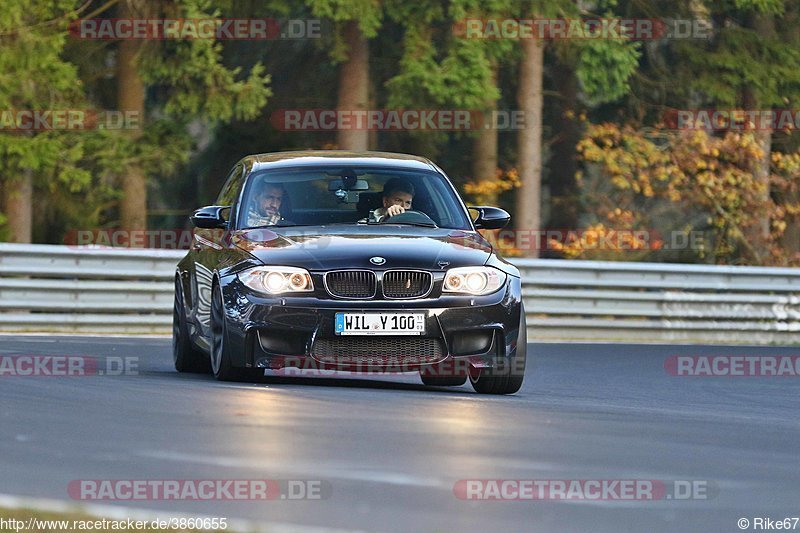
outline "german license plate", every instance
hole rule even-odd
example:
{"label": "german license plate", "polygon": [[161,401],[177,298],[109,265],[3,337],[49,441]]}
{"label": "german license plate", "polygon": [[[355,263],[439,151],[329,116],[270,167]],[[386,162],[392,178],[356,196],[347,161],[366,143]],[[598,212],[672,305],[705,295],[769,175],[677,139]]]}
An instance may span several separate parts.
{"label": "german license plate", "polygon": [[338,312],[335,316],[335,334],[340,335],[423,335],[425,331],[425,313],[360,313]]}

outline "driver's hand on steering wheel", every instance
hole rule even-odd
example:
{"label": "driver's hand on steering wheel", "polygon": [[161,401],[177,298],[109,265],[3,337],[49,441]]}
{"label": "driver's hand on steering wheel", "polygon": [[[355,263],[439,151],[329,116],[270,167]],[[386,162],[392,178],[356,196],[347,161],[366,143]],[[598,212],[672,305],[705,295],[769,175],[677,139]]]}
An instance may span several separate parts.
{"label": "driver's hand on steering wheel", "polygon": [[393,205],[388,207],[386,213],[388,217],[389,217],[401,214],[405,212],[406,211],[404,207],[397,205]]}

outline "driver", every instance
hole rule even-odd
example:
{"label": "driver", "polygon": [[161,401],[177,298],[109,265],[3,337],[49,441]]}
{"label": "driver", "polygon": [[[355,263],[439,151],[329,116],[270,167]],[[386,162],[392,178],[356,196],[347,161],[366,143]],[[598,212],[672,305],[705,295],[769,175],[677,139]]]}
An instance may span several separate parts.
{"label": "driver", "polygon": [[255,196],[248,209],[246,223],[250,227],[257,227],[274,225],[283,220],[280,211],[286,192],[281,184],[277,183],[266,183],[263,187]]}
{"label": "driver", "polygon": [[389,218],[411,209],[413,197],[415,193],[413,185],[405,180],[398,178],[393,178],[385,183],[382,196],[383,207],[370,211],[369,222],[384,222]]}

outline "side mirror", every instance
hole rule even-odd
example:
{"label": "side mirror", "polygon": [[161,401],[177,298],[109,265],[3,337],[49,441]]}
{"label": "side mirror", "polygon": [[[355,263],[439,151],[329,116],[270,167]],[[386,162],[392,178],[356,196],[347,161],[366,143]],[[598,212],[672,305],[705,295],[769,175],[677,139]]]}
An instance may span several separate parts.
{"label": "side mirror", "polygon": [[477,211],[477,216],[472,220],[476,229],[502,229],[510,222],[511,218],[510,214],[504,210],[496,207],[484,206],[471,206],[467,209]]}
{"label": "side mirror", "polygon": [[228,222],[222,213],[231,208],[228,206],[209,206],[198,209],[194,212],[190,218],[191,222],[195,227],[207,229],[226,228],[228,227]]}

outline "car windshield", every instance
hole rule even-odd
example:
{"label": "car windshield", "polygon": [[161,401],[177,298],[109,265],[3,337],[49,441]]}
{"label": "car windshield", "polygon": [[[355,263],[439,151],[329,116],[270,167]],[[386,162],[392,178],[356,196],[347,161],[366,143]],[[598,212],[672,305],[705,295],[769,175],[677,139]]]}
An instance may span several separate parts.
{"label": "car windshield", "polygon": [[[415,171],[369,167],[317,167],[312,169],[306,168],[257,171],[250,175],[244,192],[240,214],[240,228],[251,228],[269,226],[323,225],[340,224],[397,224],[467,230],[471,229],[464,206],[453,189],[443,176],[433,171]],[[390,205],[401,205],[405,212],[398,216],[396,207],[391,215],[385,215]]]}

